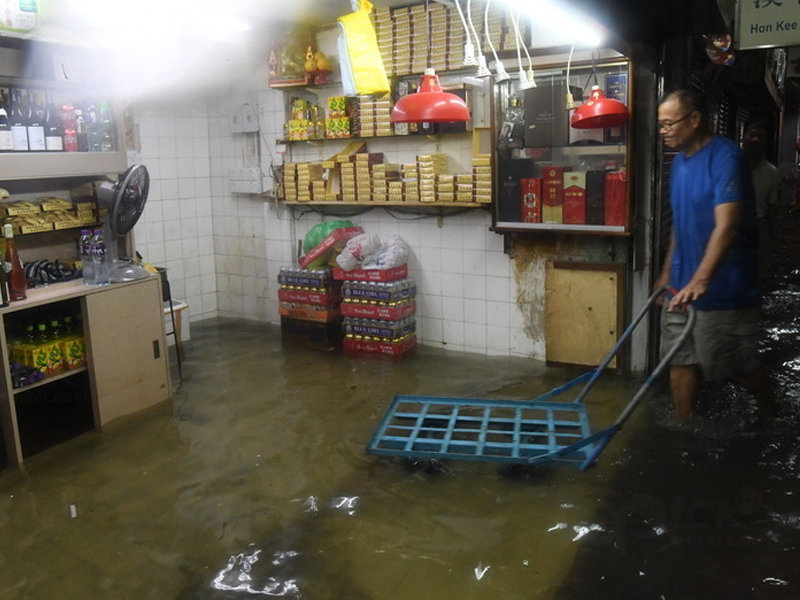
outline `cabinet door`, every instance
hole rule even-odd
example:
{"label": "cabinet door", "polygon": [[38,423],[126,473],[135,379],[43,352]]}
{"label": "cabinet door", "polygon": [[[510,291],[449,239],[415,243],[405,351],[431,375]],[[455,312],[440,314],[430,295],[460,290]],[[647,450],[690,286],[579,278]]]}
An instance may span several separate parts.
{"label": "cabinet door", "polygon": [[162,312],[161,288],[157,277],[152,277],[121,287],[112,286],[100,293],[91,294],[86,297],[86,322],[84,326],[92,385],[94,389],[95,423],[100,427],[115,418],[136,412],[168,399],[170,395],[169,377]]}

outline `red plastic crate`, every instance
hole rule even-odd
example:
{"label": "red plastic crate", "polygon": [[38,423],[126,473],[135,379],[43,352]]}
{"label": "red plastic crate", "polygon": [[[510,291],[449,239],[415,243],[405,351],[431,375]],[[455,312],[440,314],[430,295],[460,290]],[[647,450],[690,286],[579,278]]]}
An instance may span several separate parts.
{"label": "red plastic crate", "polygon": [[408,264],[389,269],[355,269],[348,271],[343,270],[334,266],[332,273],[334,279],[339,280],[354,280],[380,282],[392,281],[404,278],[408,275]]}

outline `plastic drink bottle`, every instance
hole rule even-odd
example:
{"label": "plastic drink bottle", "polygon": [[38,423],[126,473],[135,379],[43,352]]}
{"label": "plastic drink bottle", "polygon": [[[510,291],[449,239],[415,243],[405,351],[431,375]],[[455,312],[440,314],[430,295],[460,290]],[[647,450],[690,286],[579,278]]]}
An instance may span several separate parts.
{"label": "plastic drink bottle", "polygon": [[95,271],[92,252],[92,236],[89,230],[83,229],[80,233],[78,240],[78,251],[82,264],[82,275],[84,285],[95,285]]}
{"label": "plastic drink bottle", "polygon": [[101,231],[95,229],[91,240],[92,254],[92,261],[94,265],[94,285],[103,286],[110,284],[110,280],[107,250],[106,245]]}

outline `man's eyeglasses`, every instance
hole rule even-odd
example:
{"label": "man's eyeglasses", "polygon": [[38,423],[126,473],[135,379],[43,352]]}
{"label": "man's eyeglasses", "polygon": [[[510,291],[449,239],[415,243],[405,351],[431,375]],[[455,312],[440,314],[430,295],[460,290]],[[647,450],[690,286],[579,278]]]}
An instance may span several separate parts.
{"label": "man's eyeglasses", "polygon": [[659,130],[670,130],[674,128],[674,126],[688,118],[696,111],[691,111],[679,119],[671,122],[658,122],[657,125]]}

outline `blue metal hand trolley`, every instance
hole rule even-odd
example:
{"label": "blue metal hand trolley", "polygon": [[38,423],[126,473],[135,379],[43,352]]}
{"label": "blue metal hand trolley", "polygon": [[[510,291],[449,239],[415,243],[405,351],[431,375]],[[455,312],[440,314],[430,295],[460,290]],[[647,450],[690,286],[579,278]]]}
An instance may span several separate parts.
{"label": "blue metal hand trolley", "polygon": [[[583,471],[593,464],[642,399],[690,333],[696,318],[695,312],[689,305],[686,325],[674,345],[662,359],[612,425],[593,434],[583,401],[601,374],[662,294],[667,291],[666,286],[653,293],[643,308],[623,333],[603,361],[594,369],[532,400],[520,401],[399,395],[395,397],[366,448],[368,454],[417,459],[447,459],[497,462],[511,464],[528,464],[547,461],[578,464]],[[579,383],[586,383],[572,403],[552,400]]]}

